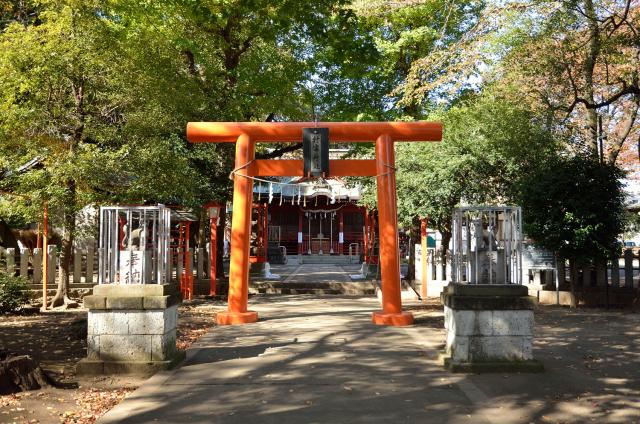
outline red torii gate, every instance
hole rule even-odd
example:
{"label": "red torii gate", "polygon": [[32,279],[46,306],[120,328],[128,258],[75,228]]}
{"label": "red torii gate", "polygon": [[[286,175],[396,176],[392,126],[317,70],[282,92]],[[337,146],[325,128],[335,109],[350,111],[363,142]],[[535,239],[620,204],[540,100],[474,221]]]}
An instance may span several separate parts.
{"label": "red torii gate", "polygon": [[330,142],[375,142],[376,160],[332,160],[329,167],[331,176],[375,176],[377,180],[381,276],[382,280],[382,311],[373,313],[372,322],[379,325],[409,325],[414,322],[411,312],[402,312],[400,280],[400,267],[398,241],[394,141],[440,141],[442,137],[442,124],[438,122],[190,122],[187,126],[187,139],[191,142],[236,142],[231,245],[231,260],[229,278],[228,312],[217,313],[217,324],[222,325],[251,323],[258,320],[257,312],[247,310],[250,257],[250,230],[253,199],[253,177],[274,176],[303,176],[303,160],[255,160],[255,142],[301,142],[303,128],[321,127],[329,129]]}

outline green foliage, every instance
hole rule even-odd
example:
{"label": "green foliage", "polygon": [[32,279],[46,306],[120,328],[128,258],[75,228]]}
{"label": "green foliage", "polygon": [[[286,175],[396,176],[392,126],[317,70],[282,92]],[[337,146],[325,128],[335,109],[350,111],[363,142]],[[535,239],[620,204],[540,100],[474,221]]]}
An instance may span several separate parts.
{"label": "green foliage", "polygon": [[[359,43],[340,43],[337,48],[332,44],[319,50],[318,58],[321,64],[316,70],[316,76],[310,84],[315,95],[320,102],[319,111],[324,120],[355,120],[360,121],[422,119],[432,110],[437,102],[443,100],[428,93],[418,100],[405,96],[405,83],[414,62],[426,57],[435,50],[458,42],[475,20],[483,6],[483,2],[472,0],[450,2],[438,0],[426,2],[365,1],[357,0],[351,3],[352,14],[346,14],[348,26],[342,31],[343,36],[354,38]],[[443,68],[447,63],[440,63]]]}
{"label": "green foliage", "polygon": [[27,281],[25,278],[14,276],[0,270],[0,313],[6,313],[15,312],[29,300]]}
{"label": "green foliage", "polygon": [[[17,22],[10,24],[0,36],[0,153],[9,158],[11,175],[0,183],[6,191],[18,194],[8,199],[29,221],[40,217],[44,201],[49,200],[54,223],[61,223],[63,215],[70,216],[87,203],[104,198],[102,188],[108,185],[114,171],[107,166],[119,162],[114,156],[118,146],[115,136],[123,102],[118,89],[124,79],[120,52],[116,48],[119,35],[108,22],[96,15],[94,5],[89,2],[42,2],[37,25],[23,25]],[[20,172],[18,167],[37,158],[37,166]]]}
{"label": "green foliage", "polygon": [[522,177],[519,184],[521,204],[523,208],[525,231],[536,243],[558,253],[561,257],[577,260],[581,263],[602,260],[610,257],[620,247],[616,237],[623,232],[625,221],[625,213],[622,207],[624,196],[620,179],[624,175],[616,165],[602,164],[595,160],[578,156],[556,156],[549,159]]}
{"label": "green foliage", "polygon": [[[417,217],[429,217],[430,226],[448,233],[453,209],[462,202],[496,204],[512,202],[515,194],[514,187],[520,176],[534,169],[556,151],[556,145],[550,136],[527,110],[489,95],[482,95],[431,117],[435,120],[442,120],[444,127],[443,141],[439,143],[396,143],[396,154],[398,205],[398,216],[400,224],[407,227],[412,225]],[[371,206],[375,204],[375,189],[371,186],[364,201]]]}
{"label": "green foliage", "polygon": [[628,234],[628,236],[633,237],[639,233],[640,233],[640,213],[636,212],[632,212],[628,211],[625,220],[626,224],[625,229],[625,237],[626,239]]}
{"label": "green foliage", "polygon": [[[555,137],[574,145],[584,125],[568,127],[585,103],[573,100],[582,87],[580,42],[587,34],[579,3],[533,2],[534,9],[513,1],[492,5],[477,0],[416,2],[325,0],[306,2],[291,0],[183,0],[155,2],[57,0],[13,2],[0,1],[0,216],[16,226],[41,219],[43,202],[48,201],[51,223],[65,227],[69,259],[75,213],[88,203],[170,203],[196,207],[209,200],[227,201],[232,190],[228,175],[233,166],[234,150],[232,144],[190,145],[183,136],[188,121],[262,121],[268,117],[280,120],[443,120],[445,130],[443,143],[399,143],[396,149],[399,222],[406,227],[414,226],[418,217],[430,216],[430,226],[447,233],[452,210],[459,203],[515,203],[528,195],[523,185],[516,185],[523,175],[537,175],[560,150]],[[596,88],[633,82],[635,54],[629,39],[619,40],[639,17],[635,9],[615,33],[602,39],[601,54],[596,57]],[[629,92],[604,121],[610,140],[625,127],[613,129],[614,118],[636,111]],[[583,230],[573,232],[587,241],[598,230],[574,213],[565,218]],[[375,206],[374,180],[367,180],[364,203]],[[373,156],[372,144],[352,146],[354,156]],[[20,167],[36,158],[36,165],[24,171]],[[637,133],[633,121],[631,125],[627,135]],[[611,71],[622,78],[604,78]],[[610,88],[595,94],[610,95]]]}
{"label": "green foliage", "polygon": [[625,164],[627,169],[639,170],[635,155],[624,155],[634,142],[640,129],[637,118],[640,108],[640,81],[637,76],[640,59],[640,11],[633,1],[597,0],[507,0],[486,3],[474,23],[460,39],[452,43],[439,45],[423,58],[413,61],[409,74],[401,88],[405,95],[405,102],[415,102],[435,92],[448,99],[458,97],[464,88],[485,89],[488,85],[544,117],[549,129],[553,129],[566,144],[567,149],[594,156],[598,154],[598,133],[603,130],[605,137],[605,160]]}
{"label": "green foliage", "polygon": [[[342,55],[357,42],[348,40],[348,20],[354,17],[338,0],[324,0],[311,4],[292,1],[183,1],[146,4],[118,1],[104,2],[69,0],[50,0],[33,6],[0,3],[5,30],[0,35],[0,169],[11,171],[0,180],[0,191],[11,194],[0,198],[0,214],[16,224],[41,219],[43,201],[48,201],[53,225],[64,225],[63,216],[70,216],[88,203],[125,202],[160,202],[196,206],[213,199],[226,200],[230,194],[228,175],[233,166],[233,146],[189,145],[183,135],[188,121],[262,120],[271,114],[283,119],[309,119],[312,115],[309,93],[303,83],[314,70],[318,42]],[[41,159],[37,167],[19,173],[17,168],[37,157]],[[357,60],[353,48],[350,60]]]}

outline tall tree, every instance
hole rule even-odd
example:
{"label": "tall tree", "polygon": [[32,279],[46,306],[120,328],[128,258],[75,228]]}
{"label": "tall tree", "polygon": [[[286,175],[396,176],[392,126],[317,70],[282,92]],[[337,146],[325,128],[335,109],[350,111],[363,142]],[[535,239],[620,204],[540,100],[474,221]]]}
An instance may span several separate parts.
{"label": "tall tree", "polygon": [[[74,0],[53,0],[34,3],[0,3],[3,31],[0,36],[0,146],[3,168],[15,169],[36,159],[38,166],[25,173],[9,172],[11,178],[3,178],[2,187],[29,200],[17,201],[15,197],[0,199],[0,211],[4,216],[19,205],[26,220],[35,219],[44,201],[49,201],[53,220],[63,226],[62,276],[54,304],[62,302],[68,289],[69,266],[75,230],[77,210],[92,201],[146,202],[167,202],[196,207],[211,199],[226,200],[230,189],[228,175],[233,166],[233,145],[189,145],[183,137],[186,121],[211,120],[262,120],[271,115],[284,119],[308,119],[310,93],[303,83],[315,65],[307,47],[338,42],[334,39],[324,40],[324,34],[338,34],[348,16],[340,1],[328,0],[306,4],[293,1],[180,1],[160,3],[135,3],[123,1],[89,2]],[[272,157],[285,151],[276,149]]]}
{"label": "tall tree", "polygon": [[[602,266],[609,259],[618,258],[620,245],[617,238],[623,232],[626,215],[623,206],[624,194],[621,183],[622,171],[614,164],[600,163],[593,158],[578,155],[568,156],[563,155],[550,158],[535,169],[521,177],[519,183],[520,191],[519,200],[522,204],[526,232],[537,244],[554,251],[562,260],[569,259],[572,272],[571,289],[573,293],[577,282],[573,277],[577,272],[578,267],[594,263]],[[572,306],[576,307],[576,298],[572,296]]]}
{"label": "tall tree", "polygon": [[[448,110],[432,115],[429,119],[440,120],[444,123],[443,141],[439,143],[398,143],[396,150],[396,169],[399,223],[406,228],[419,227],[419,217],[428,217],[430,225],[442,234],[441,265],[445,267],[448,245],[451,239],[451,219],[454,207],[467,203],[504,204],[517,200],[517,183],[521,176],[535,169],[557,150],[550,134],[531,112],[524,108],[488,94],[470,99]],[[373,205],[375,190],[368,190],[365,201]]]}
{"label": "tall tree", "polygon": [[406,96],[404,84],[415,62],[429,56],[433,51],[458,41],[473,24],[483,7],[483,2],[472,0],[457,2],[440,1],[424,2],[402,2],[382,0],[368,1],[356,0],[350,7],[355,15],[351,21],[351,29],[344,32],[363,41],[363,45],[358,47],[357,57],[348,49],[330,49],[323,57],[327,59],[317,76],[317,82],[313,87],[323,105],[319,110],[333,119],[384,120],[425,118],[439,100],[435,95],[419,98]]}
{"label": "tall tree", "polygon": [[[639,128],[638,111],[640,103],[640,7],[632,0],[529,0],[525,2],[511,1],[496,4],[486,9],[476,25],[459,42],[435,51],[432,55],[415,62],[405,87],[410,98],[421,98],[427,91],[488,83],[499,88],[514,101],[524,102],[547,118],[548,127],[558,131],[571,147],[589,156],[598,156],[599,136],[604,138],[604,160],[614,163],[627,142],[637,139]],[[443,73],[440,65],[443,61],[452,65]]]}
{"label": "tall tree", "polygon": [[60,210],[63,229],[62,270],[58,291],[53,300],[54,305],[62,303],[68,291],[68,274],[76,222],[76,213],[82,202],[78,201],[86,186],[91,186],[96,176],[85,172],[89,163],[100,169],[110,164],[108,158],[101,157],[101,152],[85,142],[100,125],[112,118],[113,102],[108,89],[108,81],[115,76],[110,62],[118,59],[109,55],[111,35],[106,24],[97,19],[92,5],[84,3],[52,3],[40,15],[41,23],[31,25],[18,21],[8,25],[0,39],[0,135],[3,151],[11,157],[31,160],[35,158],[43,164],[43,168],[21,179],[17,186],[27,191],[32,191],[33,205],[40,206],[48,199],[53,210]]}

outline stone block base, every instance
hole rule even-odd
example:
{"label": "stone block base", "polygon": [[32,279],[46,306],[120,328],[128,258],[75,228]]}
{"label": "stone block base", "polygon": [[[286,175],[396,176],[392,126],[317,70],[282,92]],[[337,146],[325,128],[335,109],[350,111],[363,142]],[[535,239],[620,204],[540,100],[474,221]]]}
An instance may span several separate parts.
{"label": "stone block base", "polygon": [[88,309],[87,358],[79,363],[77,369],[79,374],[140,373],[144,374],[169,367],[184,355],[176,349],[178,310],[179,297],[174,287],[158,285],[116,285],[107,284],[94,287],[94,295],[85,298],[85,305]]}
{"label": "stone block base", "polygon": [[544,367],[542,363],[536,360],[518,361],[501,361],[479,362],[457,362],[452,360],[450,356],[445,352],[441,352],[440,358],[445,368],[451,372],[456,373],[496,373],[500,372],[531,373],[537,373],[544,372]]}
{"label": "stone block base", "polygon": [[541,366],[533,357],[534,301],[528,296],[526,287],[513,285],[468,285],[450,284],[442,296],[444,306],[446,337],[446,357],[443,362],[447,369],[458,372],[523,371],[541,371]]}
{"label": "stone block base", "polygon": [[172,359],[161,361],[111,361],[93,360],[86,358],[78,362],[76,366],[76,373],[79,375],[98,375],[121,374],[151,375],[158,371],[171,369],[184,360],[185,356],[185,352],[181,351],[177,351]]}

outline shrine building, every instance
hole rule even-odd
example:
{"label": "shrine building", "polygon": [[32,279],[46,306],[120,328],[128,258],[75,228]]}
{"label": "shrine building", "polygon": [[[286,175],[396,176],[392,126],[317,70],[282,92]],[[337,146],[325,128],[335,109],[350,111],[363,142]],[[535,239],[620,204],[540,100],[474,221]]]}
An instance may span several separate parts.
{"label": "shrine building", "polygon": [[263,262],[282,263],[286,256],[297,255],[307,256],[311,255],[322,256],[329,261],[331,256],[360,256],[367,262],[377,262],[377,243],[371,241],[376,239],[376,214],[357,204],[361,197],[362,189],[359,185],[351,187],[341,178],[318,178],[293,177],[259,181],[254,182],[254,199],[251,238],[251,262],[258,263]]}

